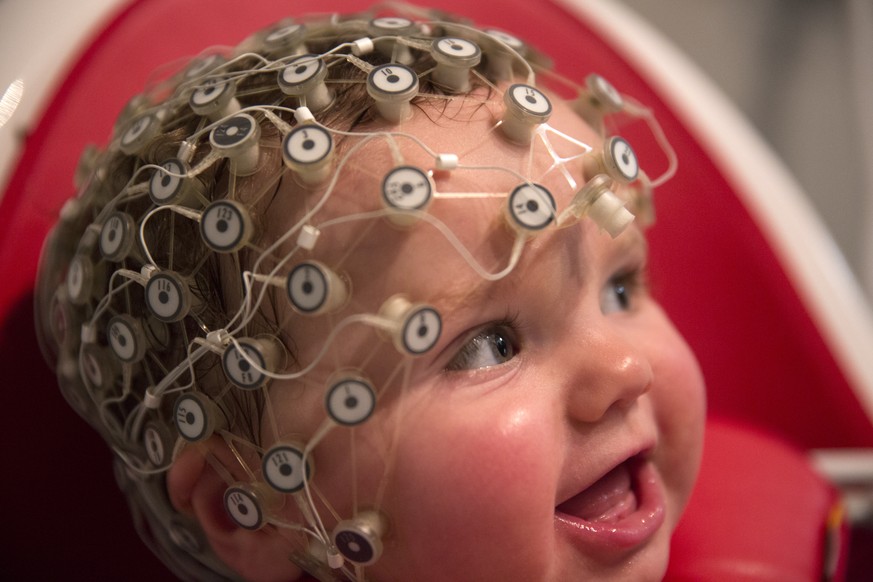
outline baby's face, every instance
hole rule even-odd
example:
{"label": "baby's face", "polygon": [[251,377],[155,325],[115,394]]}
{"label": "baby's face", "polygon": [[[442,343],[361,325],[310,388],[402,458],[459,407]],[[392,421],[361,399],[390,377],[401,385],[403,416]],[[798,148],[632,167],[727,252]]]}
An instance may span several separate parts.
{"label": "baby's face", "polygon": [[[325,228],[313,255],[351,280],[351,301],[336,314],[309,318],[289,316],[285,330],[302,366],[313,360],[325,337],[347,314],[374,313],[395,292],[434,306],[444,325],[436,347],[414,360],[404,359],[391,342],[365,324],[348,325],[337,335],[320,364],[301,382],[274,382],[269,392],[273,417],[264,422],[264,446],[282,439],[309,442],[325,423],[324,390],[336,369],[353,369],[371,380],[379,396],[374,414],[356,427],[334,426],[313,450],[312,494],[327,527],[364,509],[378,509],[389,521],[382,558],[365,572],[373,580],[485,580],[660,579],[666,567],[670,536],[690,493],[700,461],[705,389],[694,356],[643,285],[647,243],[634,225],[614,240],[586,218],[568,228],[546,230],[526,242],[519,262],[508,276],[492,283],[483,279],[434,226],[423,221],[401,229],[380,217],[345,226],[345,230]],[[418,113],[399,129],[417,136],[436,152],[458,153],[461,164],[507,167],[551,190],[559,213],[584,181],[579,146],[551,132],[552,153],[535,137],[533,149],[508,143],[494,127],[500,106],[450,107],[445,115]],[[485,271],[499,272],[509,263],[515,234],[501,214],[507,195],[521,180],[507,172],[457,170],[433,174],[438,197],[428,211],[447,225]],[[379,140],[365,153],[355,153],[324,216],[333,216],[331,207],[377,208],[381,176],[399,162],[432,169],[433,159],[407,140],[397,139],[400,160]],[[597,146],[600,140],[567,106],[555,99],[551,127],[581,142]],[[279,200],[275,216],[291,215]],[[556,165],[555,156],[574,159]],[[286,504],[289,517],[297,510]]]}

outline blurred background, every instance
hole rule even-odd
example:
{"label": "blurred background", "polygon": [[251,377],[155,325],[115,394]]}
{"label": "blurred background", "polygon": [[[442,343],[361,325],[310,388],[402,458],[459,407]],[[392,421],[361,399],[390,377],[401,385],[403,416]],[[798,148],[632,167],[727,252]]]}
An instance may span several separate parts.
{"label": "blurred background", "polygon": [[873,299],[873,0],[617,0],[635,11],[672,41],[705,72],[746,115],[796,177],[831,232],[866,291],[868,299]]}

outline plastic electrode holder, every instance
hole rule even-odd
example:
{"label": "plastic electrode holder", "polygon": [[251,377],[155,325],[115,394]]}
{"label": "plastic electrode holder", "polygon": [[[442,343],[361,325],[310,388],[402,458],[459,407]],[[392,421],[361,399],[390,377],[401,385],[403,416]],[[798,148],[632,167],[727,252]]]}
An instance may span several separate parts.
{"label": "plastic electrode holder", "polygon": [[611,83],[599,74],[592,73],[585,78],[585,87],[573,105],[574,109],[586,122],[591,127],[602,134],[604,130],[604,118],[609,115],[617,113],[625,107],[624,99]]}
{"label": "plastic electrode holder", "polygon": [[296,127],[283,138],[282,145],[282,157],[286,166],[296,173],[305,184],[312,185],[324,182],[330,175],[331,166],[334,150],[333,138],[330,132],[322,126],[314,124],[304,124]]}
{"label": "plastic electrode holder", "polygon": [[385,207],[394,211],[387,217],[393,222],[401,226],[408,226],[418,218],[412,212],[425,210],[433,199],[434,185],[430,176],[423,170],[414,166],[405,165],[396,167],[389,171],[384,178],[382,184],[382,200]]}
{"label": "plastic electrode holder", "polygon": [[289,54],[300,54],[303,50],[304,42],[306,34],[306,28],[304,24],[294,22],[289,19],[279,23],[263,38],[262,45],[263,51],[269,55],[279,55],[286,56]]}
{"label": "plastic electrode holder", "polygon": [[94,288],[95,271],[94,266],[90,259],[84,255],[78,254],[73,258],[68,267],[65,282],[67,292],[67,296],[70,302],[75,305],[83,305],[89,301],[92,297],[92,292]]}
{"label": "plastic electrode holder", "polygon": [[383,551],[382,537],[387,533],[387,521],[385,517],[376,511],[364,511],[351,519],[340,521],[335,527],[331,534],[332,542],[343,556],[349,561],[359,566],[370,566],[377,562]]}
{"label": "plastic electrode holder", "polygon": [[470,90],[470,82],[469,78],[471,69],[481,62],[481,50],[475,42],[466,39],[453,37],[441,37],[433,41],[431,47],[431,53],[437,65],[432,74],[434,81],[448,90],[457,93],[464,93]]}
{"label": "plastic electrode holder", "polygon": [[576,194],[565,212],[577,217],[586,215],[613,238],[617,237],[634,219],[634,215],[624,207],[624,202],[613,193],[611,189],[612,179],[607,175],[599,174],[587,182]]}
{"label": "plastic electrode holder", "polygon": [[295,58],[291,61],[278,73],[278,84],[282,92],[290,96],[305,98],[306,105],[312,112],[318,112],[329,106],[333,99],[333,95],[325,83],[328,73],[327,67],[319,55],[307,54]]}
{"label": "plastic electrode holder", "polygon": [[371,383],[361,375],[348,372],[339,372],[332,377],[325,395],[325,408],[330,418],[339,425],[350,427],[365,423],[372,415],[376,406],[376,392]]}
{"label": "plastic electrode holder", "polygon": [[102,394],[108,391],[115,383],[119,370],[115,360],[106,349],[95,344],[83,343],[80,347],[79,360],[81,364],[80,374],[85,386],[94,394]]}
{"label": "plastic electrode holder", "polygon": [[390,63],[375,67],[369,74],[367,80],[367,92],[376,102],[377,109],[383,118],[392,123],[398,123],[407,119],[412,115],[410,104],[411,99],[418,94],[419,80],[415,71],[404,65],[396,63]]}
{"label": "plastic electrode holder", "polygon": [[223,417],[219,411],[218,406],[207,396],[198,392],[188,392],[179,396],[175,402],[173,416],[175,425],[181,437],[190,442],[200,442],[209,438],[215,431],[224,426]]}
{"label": "plastic electrode holder", "polygon": [[222,366],[228,380],[242,390],[256,390],[267,384],[270,378],[268,374],[277,371],[281,353],[281,349],[276,338],[265,337],[255,338],[243,338],[234,343],[228,344],[222,356]]}
{"label": "plastic electrode holder", "polygon": [[121,314],[113,317],[107,325],[107,334],[111,350],[121,363],[131,364],[141,361],[145,356],[149,344],[141,322],[128,314]]}
{"label": "plastic electrode holder", "polygon": [[624,99],[612,84],[599,74],[593,73],[586,76],[585,83],[589,93],[589,98],[593,101],[603,114],[611,114],[620,111],[624,106]]}
{"label": "plastic electrode holder", "polygon": [[530,85],[517,83],[510,86],[504,94],[504,101],[505,109],[502,121],[501,128],[506,137],[511,141],[520,144],[525,145],[531,142],[534,129],[548,120],[552,112],[552,106],[550,100],[542,91]]}
{"label": "plastic electrode holder", "polygon": [[236,85],[228,79],[216,78],[209,78],[194,90],[189,98],[189,107],[198,115],[207,117],[212,121],[216,121],[240,111],[240,105],[236,98]]}
{"label": "plastic electrode holder", "polygon": [[617,181],[626,184],[634,181],[639,177],[640,169],[639,162],[635,152],[627,140],[618,136],[613,136],[606,140],[601,150],[594,150],[585,156],[584,164],[586,175],[590,176],[605,173]]}
{"label": "plastic electrode holder", "polygon": [[192,60],[188,65],[183,74],[184,80],[189,81],[207,74],[214,70],[226,62],[225,57],[218,53],[214,53],[198,57]]}
{"label": "plastic electrode holder", "polygon": [[288,298],[295,310],[304,315],[318,315],[336,311],[346,304],[349,296],[349,290],[345,282],[338,274],[321,262],[313,260],[309,260],[296,265],[287,276],[286,289]]}
{"label": "plastic electrode holder", "polygon": [[146,424],[143,430],[142,437],[142,444],[146,457],[154,468],[166,468],[170,463],[175,442],[175,438],[168,429],[167,425],[161,422],[153,421]]}
{"label": "plastic electrode holder", "polygon": [[240,113],[216,126],[210,133],[210,143],[215,151],[231,160],[230,169],[231,173],[237,176],[249,176],[257,171],[260,154],[258,144],[261,132],[259,124],[252,116],[245,113]]}
{"label": "plastic electrode holder", "polygon": [[252,531],[260,529],[266,524],[269,511],[279,505],[277,497],[268,486],[260,483],[236,483],[226,490],[224,496],[224,505],[228,515],[237,526]]}
{"label": "plastic electrode holder", "polygon": [[379,314],[385,323],[385,329],[390,335],[395,346],[401,354],[412,356],[419,356],[427,352],[435,346],[440,337],[442,329],[441,315],[430,305],[419,303],[413,304],[405,297],[401,295],[394,295],[384,302],[380,309]]}
{"label": "plastic electrode holder", "polygon": [[119,211],[113,211],[106,219],[101,228],[98,246],[103,257],[108,261],[119,262],[136,250],[136,227],[133,219],[129,214]]}
{"label": "plastic electrode holder", "polygon": [[489,79],[496,81],[505,81],[513,78],[513,64],[519,56],[524,57],[527,52],[527,47],[520,39],[503,31],[494,29],[485,29],[484,33],[489,41],[486,50],[487,75]]}
{"label": "plastic electrode holder", "polygon": [[611,190],[607,190],[594,200],[588,212],[589,217],[613,238],[618,236],[634,221],[634,215],[624,207],[624,202],[615,195]]}
{"label": "plastic electrode holder", "polygon": [[551,192],[542,185],[525,182],[515,187],[508,198],[506,209],[512,226],[522,233],[531,233],[541,231],[552,223],[556,216],[556,205]]}
{"label": "plastic electrode holder", "polygon": [[295,442],[280,442],[270,447],[263,456],[262,463],[262,474],[267,484],[278,492],[288,494],[297,492],[303,489],[306,483],[312,477],[312,469],[311,460],[305,457],[303,445]]}
{"label": "plastic electrode holder", "polygon": [[159,320],[168,323],[180,321],[187,315],[191,308],[193,298],[187,281],[178,273],[167,270],[163,270],[154,273],[146,282],[145,291],[146,304],[152,314]]}
{"label": "plastic electrode holder", "polygon": [[196,179],[187,177],[190,168],[187,163],[177,158],[172,158],[165,161],[153,172],[149,182],[148,189],[150,199],[157,205],[179,205],[186,206],[194,200],[200,184]]}
{"label": "plastic electrode holder", "polygon": [[206,245],[213,250],[220,253],[226,253],[238,251],[248,244],[253,235],[254,226],[248,210],[243,204],[233,200],[225,199],[212,202],[204,210],[198,223],[201,237]]}
{"label": "plastic electrode holder", "polygon": [[131,155],[135,154],[142,150],[160,131],[161,127],[161,122],[156,112],[152,111],[140,115],[132,119],[121,136],[119,142],[119,148],[124,154]]}
{"label": "plastic electrode holder", "polygon": [[413,60],[412,55],[408,47],[397,44],[396,37],[408,37],[419,32],[418,26],[412,21],[404,17],[392,16],[374,18],[369,24],[369,32],[372,37],[394,37],[375,41],[375,48],[386,57],[391,58],[395,63],[410,64]]}

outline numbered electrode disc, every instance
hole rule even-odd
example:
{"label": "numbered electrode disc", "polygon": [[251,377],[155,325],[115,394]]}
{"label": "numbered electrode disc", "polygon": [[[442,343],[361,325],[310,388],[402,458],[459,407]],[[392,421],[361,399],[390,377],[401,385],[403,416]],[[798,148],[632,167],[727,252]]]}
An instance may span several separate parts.
{"label": "numbered electrode disc", "polygon": [[419,306],[409,311],[401,329],[400,338],[404,350],[412,355],[420,355],[430,350],[438,342],[441,332],[441,319],[439,313],[430,306]]}
{"label": "numbered electrode disc", "polygon": [[286,444],[281,444],[270,448],[264,456],[262,462],[262,470],[265,481],[276,490],[283,493],[293,493],[303,489],[305,482],[309,479],[311,471],[308,463],[304,463],[304,454],[302,449]]}
{"label": "numbered electrode disc", "polygon": [[161,169],[154,170],[149,183],[149,195],[152,201],[158,205],[162,205],[173,204],[181,200],[184,196],[185,177],[188,171],[187,164],[177,159],[170,159],[161,164]]}
{"label": "numbered electrode disc", "polygon": [[140,323],[127,313],[112,318],[107,327],[107,333],[110,349],[119,360],[125,363],[134,363],[140,361],[145,356],[147,343],[143,329]]}
{"label": "numbered electrode disc", "polygon": [[624,102],[620,93],[616,90],[614,86],[603,77],[596,74],[590,74],[586,79],[586,84],[593,97],[597,100],[604,112],[609,113],[615,112],[620,110],[624,107]]}
{"label": "numbered electrode disc", "polygon": [[308,166],[314,166],[319,165],[326,160],[333,150],[333,141],[330,132],[318,125],[305,125],[297,127],[286,135],[283,141],[282,148],[283,159],[287,165],[293,169],[303,169]]}
{"label": "numbered electrode disc", "polygon": [[193,61],[184,72],[184,78],[187,80],[192,80],[213,70],[226,61],[226,59],[221,55],[217,54],[213,54]]}
{"label": "numbered electrode disc", "polygon": [[258,137],[259,131],[259,127],[254,118],[247,114],[241,113],[223,122],[212,130],[210,134],[210,142],[214,148],[226,152],[233,152],[254,144]]}
{"label": "numbered electrode disc", "polygon": [[639,163],[636,155],[630,144],[623,138],[615,136],[608,140],[605,149],[604,161],[610,174],[617,179],[626,182],[631,182],[637,178],[639,174]]}
{"label": "numbered electrode disc", "polygon": [[210,409],[205,396],[197,393],[189,393],[181,395],[176,401],[174,407],[174,423],[180,435],[189,442],[197,442],[203,440],[212,434],[211,428],[214,422],[210,417]]}
{"label": "numbered electrode disc", "polygon": [[515,84],[510,86],[506,93],[505,100],[508,106],[516,113],[526,118],[530,119],[531,122],[540,123],[547,121],[552,111],[552,106],[547,96],[536,88],[525,84]]}
{"label": "numbered electrode disc", "polygon": [[93,266],[90,260],[81,255],[76,255],[70,263],[66,276],[65,283],[67,289],[67,293],[71,303],[78,305],[84,304],[90,297],[94,277],[93,270]]}
{"label": "numbered electrode disc", "polygon": [[165,425],[157,423],[148,423],[143,431],[142,440],[146,455],[151,464],[156,467],[162,467],[170,463],[173,446],[173,438],[167,429]]}
{"label": "numbered electrode disc", "polygon": [[113,385],[116,375],[116,369],[114,368],[107,352],[101,349],[94,344],[83,344],[80,350],[81,374],[82,379],[87,387],[93,392],[100,393],[108,389]]}
{"label": "numbered electrode disc", "polygon": [[452,37],[443,37],[433,41],[432,48],[434,59],[438,62],[460,67],[472,67],[479,63],[481,59],[481,50],[477,44],[469,40]]}
{"label": "numbered electrode disc", "polygon": [[268,377],[251,363],[253,362],[262,370],[267,370],[267,365],[264,355],[257,345],[250,340],[239,340],[239,346],[231,344],[226,348],[222,358],[223,369],[228,379],[239,388],[246,390],[255,390],[264,384]]}
{"label": "numbered electrode disc", "polygon": [[418,78],[415,71],[403,65],[395,63],[389,63],[374,68],[368,75],[367,86],[368,91],[373,98],[387,100],[398,100],[410,98],[417,93],[419,84]]}
{"label": "numbered electrode disc", "polygon": [[152,275],[146,284],[145,291],[146,304],[155,317],[161,321],[169,323],[179,321],[187,315],[191,301],[189,288],[178,274],[166,271]]}
{"label": "numbered electrode disc", "polygon": [[115,211],[111,213],[101,228],[99,240],[99,249],[104,258],[110,261],[117,262],[125,258],[130,252],[133,247],[135,238],[135,225],[132,217],[124,212]]}
{"label": "numbered electrode disc", "polygon": [[526,183],[518,186],[512,191],[508,200],[508,212],[516,225],[526,230],[540,230],[546,227],[554,220],[556,209],[555,202],[550,192],[545,188],[539,185]]}
{"label": "numbered electrode disc", "polygon": [[264,516],[259,501],[254,493],[248,489],[240,486],[232,486],[225,491],[224,500],[225,508],[228,514],[237,525],[245,529],[252,530],[256,530],[260,528],[264,525]]}
{"label": "numbered electrode disc", "polygon": [[433,192],[432,182],[428,175],[421,169],[411,166],[400,166],[390,171],[385,177],[382,184],[382,193],[384,202],[391,207],[401,210],[417,210],[425,207],[431,199]]}
{"label": "numbered electrode disc", "polygon": [[416,26],[411,20],[401,17],[382,17],[371,20],[370,25],[371,32],[378,34],[399,34],[403,35],[412,33],[416,30]]}
{"label": "numbered electrode disc", "polygon": [[208,115],[222,109],[228,105],[235,95],[236,89],[235,84],[226,79],[214,78],[216,79],[207,79],[204,83],[194,90],[189,99],[189,105],[193,111],[199,115]]}
{"label": "numbered electrode disc", "polygon": [[305,32],[305,25],[294,23],[279,27],[270,32],[264,39],[264,44],[266,49],[271,51],[286,48],[294,48],[302,42]]}
{"label": "numbered electrode disc", "polygon": [[130,155],[136,153],[141,149],[159,132],[161,124],[155,113],[146,113],[134,119],[127,128],[121,137],[120,144],[120,148],[123,153]]}
{"label": "numbered electrode disc", "polygon": [[487,35],[523,55],[525,50],[525,45],[521,40],[514,36],[503,31],[494,29],[483,30]]}
{"label": "numbered electrode disc", "polygon": [[362,379],[356,378],[347,378],[333,384],[329,389],[326,395],[325,404],[328,413],[333,420],[342,425],[349,426],[357,425],[366,421],[374,411],[376,403],[376,395],[371,385]]}
{"label": "numbered electrode disc", "polygon": [[219,200],[210,204],[204,211],[200,220],[200,234],[206,245],[216,252],[231,252],[239,250],[247,244],[251,238],[253,225],[247,210],[240,203],[230,200]]}
{"label": "numbered electrode disc", "polygon": [[296,58],[288,63],[279,75],[278,82],[281,90],[285,93],[291,95],[301,95],[313,85],[326,77],[327,69],[324,61],[313,54],[307,54]]}
{"label": "numbered electrode disc", "polygon": [[348,561],[360,566],[366,566],[374,564],[379,558],[383,551],[383,545],[378,531],[365,521],[354,519],[341,521],[336,526],[331,535],[332,540],[339,551]]}
{"label": "numbered electrode disc", "polygon": [[286,285],[286,290],[288,297],[294,308],[305,314],[315,314],[339,305],[344,301],[344,296],[338,296],[335,302],[331,296],[332,293],[342,293],[342,289],[333,289],[332,281],[339,283],[336,277],[332,277],[327,267],[316,261],[309,261],[298,264],[289,274]]}

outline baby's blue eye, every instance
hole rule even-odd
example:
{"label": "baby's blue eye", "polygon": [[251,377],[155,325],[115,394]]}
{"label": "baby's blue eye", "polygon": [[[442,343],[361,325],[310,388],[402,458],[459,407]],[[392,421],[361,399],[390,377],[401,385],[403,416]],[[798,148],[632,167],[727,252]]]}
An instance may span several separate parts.
{"label": "baby's blue eye", "polygon": [[450,371],[474,370],[491,367],[503,364],[515,357],[518,352],[518,348],[515,331],[507,324],[493,324],[484,328],[464,345],[445,368]]}
{"label": "baby's blue eye", "polygon": [[602,291],[600,304],[602,313],[606,314],[623,311],[628,311],[632,309],[635,296],[642,285],[641,278],[641,273],[635,271],[630,273],[616,276],[609,281]]}

